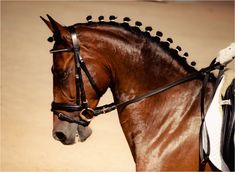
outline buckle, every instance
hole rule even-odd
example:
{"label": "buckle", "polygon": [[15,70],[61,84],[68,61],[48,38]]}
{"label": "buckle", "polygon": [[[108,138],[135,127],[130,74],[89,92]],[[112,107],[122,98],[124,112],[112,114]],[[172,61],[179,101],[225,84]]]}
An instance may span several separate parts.
{"label": "buckle", "polygon": [[232,103],[230,99],[226,99],[228,100],[222,100],[220,104],[223,106],[224,105],[232,105]]}
{"label": "buckle", "polygon": [[85,108],[87,109],[83,109],[80,113],[79,115],[82,120],[88,122],[89,122],[93,119],[94,115],[94,110],[90,108]]}

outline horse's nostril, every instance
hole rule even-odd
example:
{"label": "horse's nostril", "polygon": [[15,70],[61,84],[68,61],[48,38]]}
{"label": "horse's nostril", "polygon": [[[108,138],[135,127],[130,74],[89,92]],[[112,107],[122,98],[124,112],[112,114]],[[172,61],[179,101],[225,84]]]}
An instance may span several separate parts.
{"label": "horse's nostril", "polygon": [[55,132],[56,139],[60,141],[65,141],[66,139],[66,137],[64,133],[62,132]]}

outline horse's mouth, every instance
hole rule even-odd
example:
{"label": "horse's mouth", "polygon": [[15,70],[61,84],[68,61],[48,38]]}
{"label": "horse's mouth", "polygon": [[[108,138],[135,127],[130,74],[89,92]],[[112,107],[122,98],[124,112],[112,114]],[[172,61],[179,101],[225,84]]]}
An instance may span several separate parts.
{"label": "horse's mouth", "polygon": [[90,127],[84,127],[80,125],[79,124],[77,128],[76,135],[75,136],[79,138],[77,139],[81,142],[84,142],[92,133],[92,131]]}
{"label": "horse's mouth", "polygon": [[61,141],[61,143],[64,145],[72,145],[76,143],[76,139],[75,138],[73,142],[63,141],[65,142]]}

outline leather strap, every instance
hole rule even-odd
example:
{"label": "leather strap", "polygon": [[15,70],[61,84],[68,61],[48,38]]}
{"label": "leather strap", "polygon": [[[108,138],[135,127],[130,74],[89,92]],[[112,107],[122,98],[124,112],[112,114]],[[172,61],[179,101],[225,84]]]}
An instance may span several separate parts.
{"label": "leather strap", "polygon": [[80,119],[78,120],[75,119],[67,115],[65,115],[65,114],[60,112],[54,111],[54,113],[58,118],[59,119],[63,121],[66,121],[70,123],[75,123],[79,125],[81,125],[85,127],[89,125],[90,122],[85,121]]}
{"label": "leather strap", "polygon": [[97,86],[97,85],[92,77],[89,72],[84,62],[85,61],[81,61],[81,65],[80,63],[82,69],[85,73],[92,87],[95,91],[98,99],[99,98],[103,95],[102,94],[98,87]]}
{"label": "leather strap", "polygon": [[60,103],[52,102],[51,106],[51,108],[52,106],[51,111],[60,110],[68,111],[69,112],[80,111],[84,108],[80,105],[77,105],[65,103]]}
{"label": "leather strap", "polygon": [[[53,111],[55,115],[57,115],[59,119],[72,123],[76,123],[85,126],[86,126],[90,123],[84,123],[84,120],[81,117],[85,118],[84,119],[89,119],[84,115],[93,115],[93,110],[90,109],[88,105],[88,100],[87,102],[82,75],[81,70],[83,70],[87,76],[91,84],[97,95],[97,97],[101,97],[101,93],[98,88],[95,82],[91,76],[81,56],[80,55],[80,48],[79,44],[75,27],[72,26],[68,28],[70,32],[72,40],[73,48],[60,49],[56,50],[53,49],[49,52],[54,53],[66,51],[74,51],[75,65],[75,75],[76,95],[76,104],[62,103],[60,103],[52,102],[51,106],[51,110]],[[80,120],[77,120],[61,112],[57,112],[57,110],[61,110],[69,112],[81,111],[80,113]],[[87,121],[89,120],[85,121],[85,122],[89,122]]]}
{"label": "leather strap", "polygon": [[[80,48],[77,37],[76,31],[74,27],[69,27],[69,30],[71,35],[73,46],[74,53],[75,57],[76,73],[76,91],[76,96],[77,104],[81,104],[84,108],[86,108],[88,107],[84,87],[82,78],[81,69],[80,65],[83,60],[80,55]],[[81,96],[81,100],[79,99]]]}
{"label": "leather strap", "polygon": [[[85,73],[88,78],[89,81],[91,85],[95,91],[97,95],[98,98],[102,95],[94,80],[91,76],[83,60],[83,59],[80,54],[80,48],[79,43],[77,37],[76,31],[74,27],[72,26],[73,27],[69,27],[69,30],[72,38],[74,53],[75,53],[75,57],[77,61],[76,64],[77,62],[77,68],[81,68]],[[84,96],[85,99],[85,95],[85,93],[83,93],[84,95],[80,95],[83,96]],[[83,82],[81,82],[82,85],[81,86],[83,87]],[[82,77],[82,75],[79,76]],[[85,88],[81,89],[84,90],[84,89]],[[79,72],[78,74],[80,74]]]}
{"label": "leather strap", "polygon": [[204,73],[204,78],[201,91],[201,104],[200,102],[201,110],[201,124],[199,134],[199,156],[200,158],[199,171],[204,171],[206,163],[208,162],[209,158],[210,150],[210,146],[208,133],[206,124],[205,119],[205,106],[204,108],[205,100],[205,94],[209,78],[210,73],[209,71]]}

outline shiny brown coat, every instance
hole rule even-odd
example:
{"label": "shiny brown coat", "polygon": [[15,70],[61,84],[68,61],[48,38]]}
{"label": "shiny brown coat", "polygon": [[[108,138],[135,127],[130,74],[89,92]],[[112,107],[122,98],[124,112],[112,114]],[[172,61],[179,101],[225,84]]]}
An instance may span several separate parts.
{"label": "shiny brown coat", "polygon": [[[201,80],[194,80],[177,86],[166,91],[123,108],[118,108],[119,120],[136,164],[136,171],[197,171],[199,167],[199,131],[201,119],[200,118],[200,100]],[[80,24],[76,25],[76,29],[81,49],[81,54],[91,74],[103,94],[109,88],[111,88],[115,102],[122,102],[143,94],[151,90],[184,77],[191,73],[179,59],[173,57],[157,43],[152,41],[148,37],[132,32],[122,27],[111,24],[94,23],[92,24]],[[53,89],[54,97],[54,101],[59,102],[74,103],[76,98],[75,87],[74,57],[72,52],[54,53],[53,60],[53,69],[58,74],[70,70],[71,74],[64,80],[62,81],[54,76],[54,84]],[[73,144],[77,132],[84,141],[91,133],[89,128],[85,128],[59,120],[55,115],[53,133],[55,138],[58,139],[54,132],[63,132],[66,136],[65,140],[59,140],[66,144]],[[52,31],[60,40],[55,43],[54,48],[60,48],[71,47],[71,39],[67,28],[62,26],[56,22],[48,21],[44,20]],[[83,74],[85,89],[88,99],[91,108],[95,108],[99,100],[84,74]],[[213,88],[213,84],[209,83],[206,93],[206,103],[210,99]],[[206,169],[211,171],[209,164]],[[77,113],[71,114],[76,117]]]}

